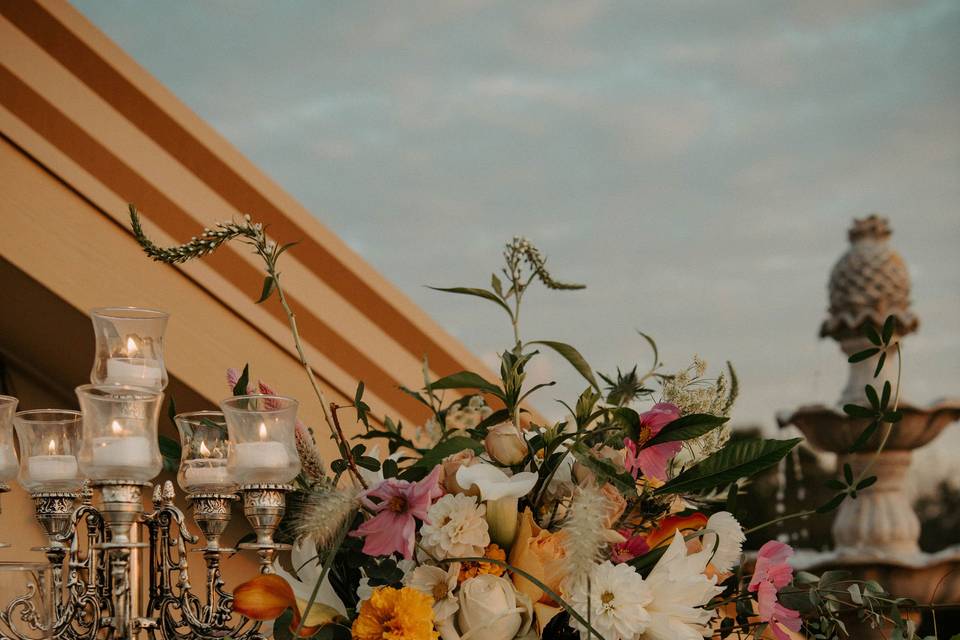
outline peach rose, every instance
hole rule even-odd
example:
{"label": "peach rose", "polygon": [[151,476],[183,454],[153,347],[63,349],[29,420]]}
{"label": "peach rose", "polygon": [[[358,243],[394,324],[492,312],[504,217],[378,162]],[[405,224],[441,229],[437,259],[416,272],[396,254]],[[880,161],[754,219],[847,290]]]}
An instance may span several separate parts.
{"label": "peach rose", "polygon": [[[512,545],[509,558],[510,564],[534,576],[555,592],[559,592],[561,583],[565,577],[562,560],[566,557],[565,542],[566,534],[562,532],[552,533],[537,526],[529,508],[522,513],[520,524]],[[517,590],[527,595],[533,603],[540,602],[553,604],[552,599],[539,587],[515,572],[512,577]]]}
{"label": "peach rose", "polygon": [[619,491],[609,483],[605,483],[600,489],[601,493],[606,499],[608,507],[606,517],[604,520],[604,527],[608,529],[614,529],[624,512],[627,506],[627,501]]}
{"label": "peach rose", "polygon": [[[440,485],[450,494],[469,493],[457,483],[456,476],[458,469],[462,466],[470,466],[479,462],[472,449],[464,449],[464,450],[448,456],[441,461]],[[473,495],[479,494],[475,489]]]}

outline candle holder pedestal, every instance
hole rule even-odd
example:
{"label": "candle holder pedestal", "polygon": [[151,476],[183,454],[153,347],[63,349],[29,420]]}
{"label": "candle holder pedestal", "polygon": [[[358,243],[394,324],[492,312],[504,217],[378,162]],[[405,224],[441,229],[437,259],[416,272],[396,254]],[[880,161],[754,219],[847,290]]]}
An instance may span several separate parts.
{"label": "candle holder pedestal", "polygon": [[220,545],[220,537],[227,527],[230,521],[232,513],[232,502],[238,499],[238,495],[233,493],[205,493],[201,494],[191,494],[186,497],[190,501],[192,514],[206,541],[206,547],[194,550],[200,552],[233,552],[236,550],[229,548],[225,548]]}
{"label": "candle holder pedestal", "polygon": [[248,484],[241,486],[244,514],[257,536],[256,542],[240,544],[238,548],[256,550],[260,559],[260,573],[272,573],[273,561],[277,551],[288,550],[292,546],[274,542],[273,536],[285,512],[285,494],[294,490],[293,486],[285,484]]}

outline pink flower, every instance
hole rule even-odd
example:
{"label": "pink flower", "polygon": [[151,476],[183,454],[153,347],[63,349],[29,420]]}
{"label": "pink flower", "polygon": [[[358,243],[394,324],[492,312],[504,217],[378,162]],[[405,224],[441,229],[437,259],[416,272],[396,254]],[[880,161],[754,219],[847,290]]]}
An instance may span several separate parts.
{"label": "pink flower", "polygon": [[[681,450],[682,442],[669,442],[642,449],[632,440],[626,439],[624,443],[625,447],[625,463],[627,470],[636,478],[641,472],[645,477],[666,480],[667,470],[667,463]],[[651,438],[661,431],[664,426],[679,418],[681,414],[678,407],[670,403],[657,403],[648,411],[640,414],[640,444]]]}
{"label": "pink flower", "polygon": [[787,562],[788,558],[793,555],[794,551],[789,545],[775,540],[769,540],[759,550],[753,577],[749,585],[749,591],[756,592],[762,582],[771,582],[775,588],[779,589],[789,584],[793,576],[793,570]]}
{"label": "pink flower", "polygon": [[[437,465],[422,481],[414,483],[393,478],[383,481],[361,494],[360,501],[370,510],[377,513],[349,535],[355,537],[366,537],[362,551],[369,556],[389,555],[395,552],[401,553],[405,559],[411,559],[414,546],[416,526],[416,520],[427,522],[427,512],[433,500],[441,496],[443,491],[439,484],[441,466]],[[378,503],[369,498],[378,498]]]}
{"label": "pink flower", "polygon": [[623,530],[619,532],[624,538],[626,538],[624,542],[617,543],[612,546],[611,553],[611,560],[616,564],[623,563],[645,554],[650,550],[646,534],[641,534],[628,537],[629,531]]}
{"label": "pink flower", "polygon": [[782,627],[795,632],[800,631],[801,623],[799,612],[785,607],[777,601],[777,591],[789,584],[793,576],[793,572],[787,560],[794,552],[790,545],[772,540],[764,544],[759,551],[753,577],[748,588],[749,592],[758,592],[758,613],[762,621],[768,622],[773,633],[777,640],[789,640],[789,636]]}

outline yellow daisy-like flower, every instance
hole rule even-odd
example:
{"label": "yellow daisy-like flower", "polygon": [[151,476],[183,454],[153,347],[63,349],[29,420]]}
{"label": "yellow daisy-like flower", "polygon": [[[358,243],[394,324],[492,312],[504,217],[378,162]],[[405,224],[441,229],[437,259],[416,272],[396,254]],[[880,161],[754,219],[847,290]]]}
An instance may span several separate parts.
{"label": "yellow daisy-like flower", "polygon": [[[461,564],[461,569],[458,578],[459,583],[482,574],[488,574],[496,576],[502,576],[505,571],[503,566],[495,563],[479,562],[472,562],[466,562]],[[495,544],[491,544],[486,547],[484,557],[503,561],[507,560],[505,551]]]}
{"label": "yellow daisy-like flower", "polygon": [[361,604],[359,614],[352,627],[352,636],[354,640],[437,640],[439,635],[434,628],[433,598],[419,590],[408,587],[397,589],[390,587],[382,587],[375,590],[369,599]]}

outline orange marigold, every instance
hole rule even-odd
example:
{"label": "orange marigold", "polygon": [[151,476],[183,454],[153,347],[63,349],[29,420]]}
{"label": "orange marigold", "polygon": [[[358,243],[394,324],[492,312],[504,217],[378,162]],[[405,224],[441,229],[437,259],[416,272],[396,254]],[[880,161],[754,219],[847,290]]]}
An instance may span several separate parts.
{"label": "orange marigold", "polygon": [[382,587],[375,590],[369,599],[361,604],[359,614],[352,627],[352,636],[354,640],[438,640],[439,634],[434,629],[433,599],[428,595],[409,587],[398,589],[391,587]]}
{"label": "orange marigold", "polygon": [[[493,563],[471,561],[462,563],[457,582],[461,583],[478,575],[487,574],[498,576],[502,576],[506,569],[501,565]],[[484,557],[502,561],[506,560],[506,552],[496,544],[489,544],[485,550]]]}

